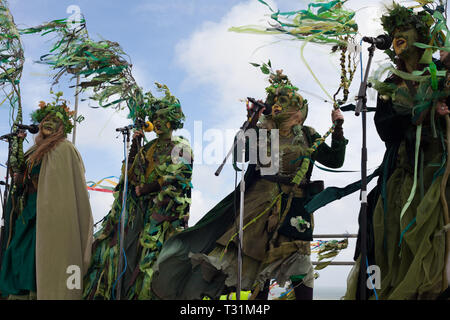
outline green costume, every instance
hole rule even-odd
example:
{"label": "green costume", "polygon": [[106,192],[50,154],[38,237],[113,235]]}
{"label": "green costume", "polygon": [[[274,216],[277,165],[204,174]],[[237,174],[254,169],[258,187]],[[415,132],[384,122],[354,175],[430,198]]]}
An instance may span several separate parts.
{"label": "green costume", "polygon": [[[134,139],[130,150],[126,210],[122,209],[124,184],[124,174],[116,188],[115,199],[111,210],[104,219],[101,230],[96,233],[91,264],[85,279],[84,299],[116,299],[116,287],[120,276],[122,280],[121,299],[151,299],[150,284],[152,277],[153,265],[157,258],[162,244],[172,235],[184,229],[187,225],[191,200],[192,153],[188,141],[181,137],[171,136],[172,129],[181,128],[184,116],[178,102],[170,99],[170,93],[166,87],[166,99],[154,99],[150,118],[154,124],[158,137],[139,149],[140,139]],[[125,255],[125,270],[118,270],[119,252],[119,229],[122,211],[125,215],[124,247]],[[145,186],[147,192],[138,196],[135,189],[139,186]]]}
{"label": "green costume", "polygon": [[[281,72],[271,78],[273,85],[266,89],[268,93],[266,103],[273,105],[272,109],[282,110],[260,122],[257,129],[258,135],[265,134],[261,129],[279,129],[279,170],[277,174],[261,175],[263,164],[250,164],[245,177],[244,221],[242,290],[251,290],[262,287],[266,281],[275,278],[282,284],[287,280],[302,280],[305,285],[312,288],[313,284],[313,269],[310,259],[310,243],[314,224],[312,215],[307,214],[303,207],[310,197],[320,190],[313,190],[317,184],[309,182],[314,160],[333,168],[340,167],[343,163],[347,141],[342,134],[342,130],[336,130],[331,147],[322,143],[311,157],[309,149],[320,136],[314,129],[302,125],[307,113],[307,104]],[[152,284],[152,290],[160,299],[201,299],[206,296],[216,299],[226,290],[237,286],[237,244],[236,239],[239,211],[239,201],[240,195],[238,187],[204,216],[196,225],[169,239],[163,246],[155,268]],[[306,162],[306,169],[299,184],[291,182]]]}
{"label": "green costume", "polygon": [[[422,78],[407,79],[405,66],[409,58],[415,54],[411,44],[404,41],[396,41],[409,32],[410,38],[414,36],[414,30],[420,32],[419,36],[426,39],[430,28],[422,21],[427,21],[427,13],[414,14],[411,10],[395,5],[388,15],[382,18],[384,27],[394,36],[394,46],[399,54],[398,69],[406,73],[400,73],[396,70],[384,83],[376,86],[379,92],[375,122],[380,137],[386,144],[387,148],[377,187],[369,205],[374,210],[369,211],[369,239],[374,239],[369,244],[369,264],[380,266],[381,286],[371,298],[400,300],[407,299],[435,299],[447,285],[444,274],[445,266],[445,252],[444,211],[441,196],[449,200],[450,190],[448,185],[441,186],[448,151],[445,147],[445,119],[435,113],[437,101],[448,98],[449,90],[442,81],[434,89],[428,73]],[[359,297],[358,278],[361,257],[359,257],[349,276],[345,299],[354,299]],[[425,67],[423,54],[421,62],[417,64],[418,71]],[[436,60],[431,64],[443,68]]]}
{"label": "green costume", "polygon": [[19,198],[17,194],[23,194],[25,204],[19,219],[10,215],[6,215],[5,223],[5,232],[8,232],[5,238],[5,242],[2,246],[4,253],[0,277],[0,290],[3,296],[16,295],[27,295],[31,292],[36,292],[36,272],[35,268],[36,236],[36,209],[37,191],[34,186],[37,185],[39,175],[40,165],[36,165],[32,169],[26,182],[24,190],[16,190],[18,191],[14,198],[10,197],[6,208],[6,212],[13,213],[12,209],[13,203],[18,204]]}

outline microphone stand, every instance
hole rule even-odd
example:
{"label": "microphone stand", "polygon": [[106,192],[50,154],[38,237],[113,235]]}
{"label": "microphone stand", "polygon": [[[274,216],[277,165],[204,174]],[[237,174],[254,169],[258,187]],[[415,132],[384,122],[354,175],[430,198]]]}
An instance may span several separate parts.
{"label": "microphone stand", "polygon": [[2,207],[2,217],[0,221],[0,269],[2,264],[3,252],[2,247],[5,240],[5,223],[6,209],[7,201],[9,196],[9,192],[10,186],[9,187],[10,171],[10,159],[12,151],[11,139],[19,133],[17,131],[1,136],[0,139],[1,140],[8,142],[8,152],[6,174],[4,185],[5,185],[3,200]]}
{"label": "microphone stand", "polygon": [[120,300],[121,298],[122,278],[123,260],[124,234],[124,230],[126,210],[127,197],[128,181],[128,153],[130,141],[130,131],[133,126],[132,125],[125,127],[116,129],[116,131],[121,132],[123,136],[123,141],[125,149],[125,160],[124,183],[122,205],[122,210],[120,218],[120,227],[119,250],[119,258],[117,274],[119,275],[116,294],[116,300]]}
{"label": "microphone stand", "polygon": [[367,300],[366,295],[366,282],[367,274],[366,272],[368,267],[366,263],[367,257],[367,194],[367,127],[366,123],[367,103],[367,99],[368,77],[375,49],[375,44],[373,44],[368,48],[369,54],[369,58],[365,72],[364,79],[360,86],[359,92],[357,98],[358,100],[354,115],[358,116],[362,112],[362,145],[361,168],[361,197],[360,220],[361,239],[360,246],[361,246],[360,253],[361,258],[360,265],[360,281],[359,285],[360,291],[360,300]]}
{"label": "microphone stand", "polygon": [[236,300],[240,300],[241,287],[242,281],[242,259],[243,237],[243,225],[244,209],[245,187],[245,171],[245,158],[246,154],[245,139],[245,133],[255,116],[256,116],[263,106],[257,103],[255,110],[252,110],[250,117],[245,121],[241,128],[235,136],[233,145],[220,166],[215,173],[216,176],[219,176],[226,162],[229,157],[233,152],[238,142],[238,141],[242,141],[242,168],[241,172],[240,193],[240,213],[239,217],[238,246],[238,256],[237,277]]}

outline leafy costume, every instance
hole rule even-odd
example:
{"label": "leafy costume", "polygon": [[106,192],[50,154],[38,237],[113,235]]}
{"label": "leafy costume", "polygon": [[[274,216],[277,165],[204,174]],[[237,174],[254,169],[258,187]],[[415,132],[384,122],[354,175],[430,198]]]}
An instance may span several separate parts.
{"label": "leafy costume", "polygon": [[[390,68],[391,76],[382,83],[375,81],[379,93],[375,118],[375,124],[380,137],[386,144],[386,151],[377,186],[369,195],[368,225],[369,245],[368,257],[369,265],[378,265],[381,270],[381,287],[372,298],[387,299],[434,299],[448,286],[445,274],[445,234],[443,230],[445,222],[445,208],[441,198],[449,199],[450,190],[443,176],[447,162],[447,153],[445,131],[446,124],[444,118],[436,115],[436,101],[448,99],[449,91],[445,80],[446,71],[441,64],[431,59],[430,51],[426,50],[419,51],[422,55],[417,65],[418,71],[407,73],[405,67],[408,57],[400,56],[397,65],[397,69]],[[435,22],[427,10],[416,13],[407,8],[394,4],[387,15],[382,17],[383,26],[394,38],[394,47],[399,36],[395,33],[413,29],[417,31],[421,41],[434,46],[442,46],[442,35],[438,27],[430,34],[430,21]],[[359,297],[358,279],[360,258],[358,249],[354,257],[359,259],[349,276],[345,299],[354,299]],[[441,14],[437,9],[433,15],[439,23]],[[415,43],[415,47],[424,48],[429,47],[420,43]]]}
{"label": "leafy costume", "polygon": [[[265,134],[261,129],[280,129],[279,173],[270,175],[261,175],[262,163],[250,164],[245,176],[245,203],[243,249],[243,267],[242,290],[260,289],[266,281],[275,277],[280,284],[290,279],[303,281],[306,286],[313,287],[313,270],[310,258],[310,241],[312,240],[313,218],[304,211],[303,206],[310,196],[320,190],[315,183],[310,182],[313,161],[316,160],[327,166],[337,168],[343,164],[347,141],[343,136],[341,128],[335,130],[331,147],[322,143],[311,156],[309,149],[320,136],[311,127],[303,126],[308,110],[307,102],[296,91],[285,75],[279,71],[271,74],[271,84],[266,90],[268,94],[266,103],[283,111],[278,115],[265,117],[258,125],[258,135]],[[156,264],[152,284],[152,290],[160,299],[201,299],[206,296],[217,299],[225,290],[237,286],[236,275],[237,245],[236,238],[240,196],[238,187],[206,214],[196,225],[174,236],[164,244]],[[301,177],[299,183],[294,183],[296,176]]]}
{"label": "leafy costume", "polygon": [[[0,290],[3,296],[26,296],[39,299],[81,299],[82,292],[81,282],[74,284],[75,288],[69,288],[67,284],[72,271],[71,266],[79,267],[79,279],[86,272],[90,259],[90,250],[92,242],[93,220],[84,175],[84,167],[80,154],[70,142],[64,139],[46,153],[39,163],[32,163],[29,159],[38,148],[35,144],[25,155],[25,171],[22,187],[8,199],[6,214],[6,227],[7,241],[1,244],[4,252],[0,273]],[[41,108],[31,115],[36,122],[40,122],[48,115],[63,114],[68,119],[67,124],[71,123],[65,104],[59,104],[58,101],[49,104],[41,103]]]}
{"label": "leafy costume", "polygon": [[[172,137],[164,138],[160,135],[139,149],[140,142],[135,138],[130,150],[126,210],[122,208],[122,197],[124,185],[124,174],[116,188],[115,199],[111,210],[104,219],[101,230],[96,233],[92,253],[92,261],[85,279],[84,299],[115,299],[118,278],[122,277],[121,297],[125,299],[151,299],[150,284],[153,272],[152,267],[157,258],[162,244],[172,235],[184,229],[187,224],[191,199],[192,154],[188,141],[181,137]],[[166,86],[158,86],[166,92],[166,96],[161,99],[151,96],[149,117],[158,129],[158,119],[162,119],[163,126],[170,122],[171,129],[181,128],[184,117],[179,102],[171,95]],[[122,275],[122,270],[118,270],[119,248],[119,231],[121,214],[126,214],[125,222],[124,246],[126,261],[126,268]],[[140,196],[136,195],[135,186],[144,185],[148,187],[148,193]]]}

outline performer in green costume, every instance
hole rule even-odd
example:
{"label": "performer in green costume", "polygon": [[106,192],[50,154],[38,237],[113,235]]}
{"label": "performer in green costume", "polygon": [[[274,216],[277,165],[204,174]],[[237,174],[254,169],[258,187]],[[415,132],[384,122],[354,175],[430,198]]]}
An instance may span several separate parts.
{"label": "performer in green costume", "polygon": [[183,127],[184,116],[178,99],[171,95],[167,87],[157,84],[160,89],[165,91],[165,96],[160,99],[152,97],[150,104],[149,118],[154,125],[157,138],[140,147],[143,132],[137,131],[133,137],[133,141],[129,155],[128,180],[124,242],[126,270],[118,270],[119,246],[118,230],[122,209],[122,197],[124,185],[123,174],[120,182],[116,189],[116,197],[111,210],[105,218],[101,230],[96,233],[93,247],[91,264],[85,279],[84,299],[116,299],[116,288],[120,275],[122,279],[121,299],[151,299],[150,286],[153,265],[157,258],[162,244],[172,235],[184,229],[187,225],[191,200],[192,153],[188,141],[181,137],[171,135],[173,131]]}
{"label": "performer in green costume", "polygon": [[[317,161],[329,167],[337,168],[343,165],[347,141],[343,136],[343,131],[340,125],[334,131],[331,147],[323,143],[311,156],[310,148],[320,136],[313,128],[303,125],[308,113],[308,105],[281,70],[270,75],[271,85],[266,89],[267,95],[266,104],[272,107],[272,113],[260,121],[255,129],[259,135],[266,135],[262,129],[279,129],[279,172],[268,175],[262,175],[263,168],[269,166],[260,162],[249,165],[245,178],[246,187],[244,208],[243,265],[242,290],[254,290],[254,297],[267,298],[267,283],[274,278],[282,285],[288,280],[293,280],[297,299],[312,299],[314,274],[310,256],[310,243],[314,224],[313,217],[304,211],[303,206],[309,198],[323,188],[323,183],[310,181],[313,166],[312,162]],[[237,283],[237,246],[236,237],[238,224],[240,195],[239,187],[210,211],[194,226],[173,237],[164,244],[156,265],[152,285],[153,292],[161,299],[201,299],[205,297],[216,299],[228,290],[235,290]],[[344,120],[340,111],[333,111],[332,120]],[[255,125],[259,118],[254,118],[252,122]],[[295,177],[300,177],[297,184]]]}
{"label": "performer in green costume", "polygon": [[[81,157],[76,149],[66,138],[73,128],[72,120],[74,113],[68,110],[65,102],[60,100],[57,94],[56,102],[47,104],[41,101],[39,109],[32,114],[32,120],[39,124],[40,131],[33,146],[25,153],[25,166],[22,174],[15,174],[16,191],[8,200],[6,212],[6,242],[1,244],[4,251],[0,273],[0,290],[2,295],[14,299],[82,299],[82,278],[89,264],[92,241],[93,221],[84,175],[85,171]],[[69,279],[73,275],[73,280]]]}
{"label": "performer in green costume", "polygon": [[[448,161],[447,156],[448,152],[445,117],[449,117],[446,102],[450,90],[445,83],[445,75],[448,68],[431,58],[431,49],[423,50],[427,46],[418,47],[417,43],[442,47],[442,36],[439,31],[431,35],[430,27],[434,22],[433,17],[424,10],[417,13],[410,9],[394,4],[387,14],[381,17],[383,27],[393,39],[394,56],[397,68],[391,70],[391,76],[382,83],[377,83],[378,97],[375,124],[380,137],[386,144],[387,148],[377,188],[373,192],[374,197],[369,200],[369,229],[369,238],[374,240],[369,243],[369,264],[380,266],[381,286],[372,297],[380,299],[435,299],[448,285],[445,272],[445,261],[446,241],[444,229],[445,213],[449,209],[445,199],[449,199],[450,190],[443,176]],[[348,286],[345,299],[354,299],[359,297],[358,277],[361,257],[359,257],[348,278]],[[444,70],[441,78],[439,70]],[[425,73],[419,72],[426,69]]]}

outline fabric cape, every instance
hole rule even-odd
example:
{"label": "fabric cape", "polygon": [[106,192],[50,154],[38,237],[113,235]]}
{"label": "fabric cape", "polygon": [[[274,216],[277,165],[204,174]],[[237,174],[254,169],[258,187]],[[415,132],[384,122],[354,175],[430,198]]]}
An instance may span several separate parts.
{"label": "fabric cape", "polygon": [[37,299],[81,299],[82,293],[82,286],[78,289],[68,289],[67,282],[70,275],[67,271],[69,266],[79,266],[81,273],[80,283],[82,284],[82,277],[87,270],[90,261],[93,236],[93,219],[85,179],[85,169],[81,156],[73,145],[66,140],[60,143],[43,158],[39,177],[37,205],[36,253]]}

